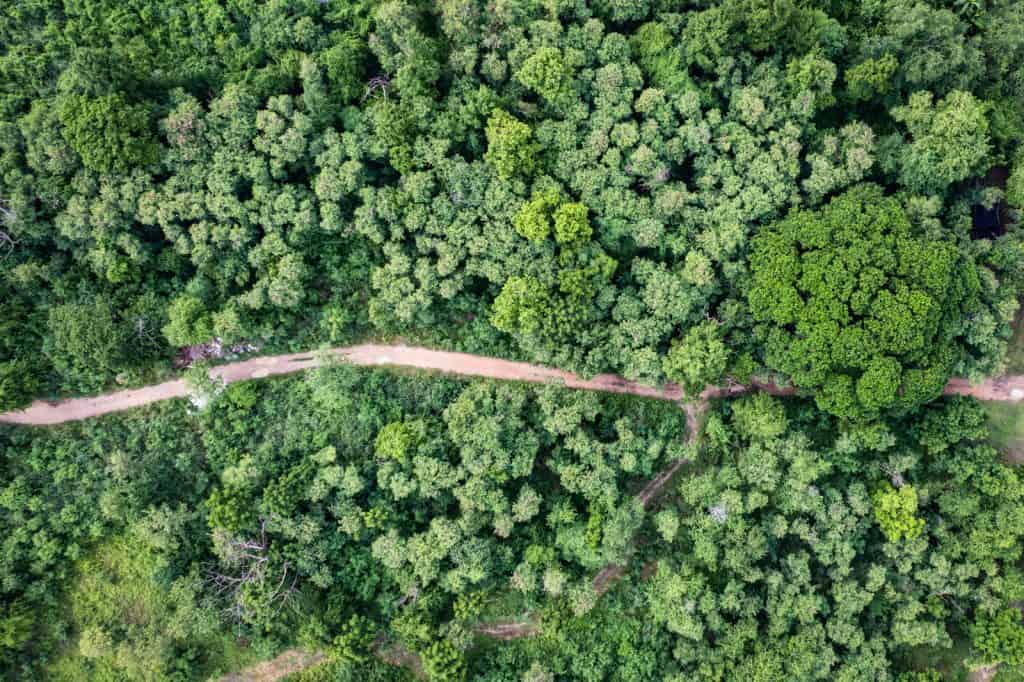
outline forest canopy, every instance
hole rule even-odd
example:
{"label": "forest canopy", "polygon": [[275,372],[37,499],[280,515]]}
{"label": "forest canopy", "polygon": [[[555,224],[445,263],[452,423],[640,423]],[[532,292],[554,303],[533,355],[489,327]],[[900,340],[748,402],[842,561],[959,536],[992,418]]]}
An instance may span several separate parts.
{"label": "forest canopy", "polygon": [[[5,8],[0,37],[0,254],[4,338],[0,345],[0,405],[10,408],[41,394],[93,391],[117,381],[136,384],[159,372],[178,348],[212,341],[274,350],[397,335],[461,349],[537,361],[584,373],[611,372],[648,382],[679,381],[692,390],[724,378],[774,372],[815,396],[826,410],[859,419],[925,402],[950,374],[978,377],[1000,371],[1023,271],[1017,226],[1024,93],[1018,65],[1024,55],[1024,10],[1013,0],[974,3],[889,0],[877,3],[726,0],[707,3],[447,0],[215,2],[35,1]],[[778,293],[756,269],[768,235],[816,214],[825,222],[856,198],[884,197],[890,238],[905,233],[936,248],[923,257],[949,276],[953,293],[933,293],[946,275],[934,272],[931,295],[900,266],[871,272],[861,291],[885,291],[899,303],[842,321],[823,309],[818,323],[775,322],[816,359],[806,368],[784,357],[782,336],[766,327],[762,302]],[[916,340],[881,339],[850,365],[857,334],[881,314],[881,327],[911,324]],[[997,206],[999,229],[972,240],[972,205]],[[845,328],[842,352],[826,337],[833,322]]]}
{"label": "forest canopy", "polygon": [[[106,418],[46,431],[0,428],[3,451],[0,582],[4,606],[0,658],[11,675],[38,667],[57,679],[137,678],[142,669],[164,680],[177,670],[189,679],[215,672],[239,652],[224,627],[260,639],[264,648],[295,640],[314,647],[337,647],[342,658],[366,659],[380,627],[393,628],[391,636],[418,653],[440,643],[471,641],[465,622],[477,617],[483,596],[510,590],[510,598],[532,605],[557,597],[582,614],[596,602],[590,575],[609,563],[624,563],[636,552],[632,539],[644,516],[632,493],[666,464],[687,455],[685,414],[672,403],[488,382],[463,383],[429,377],[407,378],[343,367],[318,370],[305,379],[232,385],[198,413],[182,400],[140,414]],[[138,599],[134,615],[125,611],[124,599]]]}
{"label": "forest canopy", "polygon": [[[1019,303],[1024,285],[1024,2],[1013,0],[26,0],[0,6],[0,413],[42,400],[134,387],[185,374],[193,398],[48,430],[0,426],[0,676],[11,679],[210,679],[295,646],[326,657],[306,680],[389,680],[408,676],[394,662],[442,681],[937,680],[991,665],[1018,676],[1024,661],[1021,474],[1001,462],[977,403],[940,397],[952,377],[974,382],[1019,368]],[[687,405],[557,388],[325,367],[286,380],[219,385],[202,362],[367,342],[412,343],[681,388]],[[486,642],[490,622],[530,630],[520,642]],[[760,385],[793,396],[785,401],[754,392]],[[729,400],[699,400],[710,384]]]}

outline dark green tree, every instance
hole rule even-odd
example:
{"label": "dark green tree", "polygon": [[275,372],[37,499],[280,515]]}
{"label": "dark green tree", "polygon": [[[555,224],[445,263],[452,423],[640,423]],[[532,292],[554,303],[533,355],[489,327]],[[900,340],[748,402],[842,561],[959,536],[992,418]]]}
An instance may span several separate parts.
{"label": "dark green tree", "polygon": [[834,414],[855,419],[869,419],[891,410],[906,411],[938,396],[962,350],[956,339],[960,317],[978,308],[980,286],[975,265],[950,242],[927,240],[915,230],[898,197],[886,197],[879,186],[863,185],[843,194],[818,211],[798,210],[762,231],[753,241],[750,263],[753,280],[747,296],[767,366],[786,373],[797,386],[812,390],[819,407]]}
{"label": "dark green tree", "polygon": [[81,96],[65,96],[58,102],[58,110],[64,134],[70,145],[81,156],[84,166],[99,172],[122,172],[131,168],[154,163],[158,158],[158,148],[153,137],[149,111],[145,106],[128,104],[119,93],[92,98]]}

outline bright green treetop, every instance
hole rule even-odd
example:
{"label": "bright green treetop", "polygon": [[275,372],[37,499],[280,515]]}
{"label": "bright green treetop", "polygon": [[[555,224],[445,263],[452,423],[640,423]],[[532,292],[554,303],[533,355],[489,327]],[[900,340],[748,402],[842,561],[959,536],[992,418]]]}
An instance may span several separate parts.
{"label": "bright green treetop", "polygon": [[98,98],[89,98],[82,96],[69,96],[60,103],[59,116],[64,129],[64,136],[90,169],[101,172],[122,171],[132,167],[149,164],[157,159],[158,149],[149,130],[149,115],[145,107],[140,105],[130,105],[119,95],[106,95]]}
{"label": "bright green treetop", "polygon": [[872,418],[887,410],[906,410],[936,397],[947,380],[956,354],[956,319],[975,307],[979,286],[977,273],[951,243],[927,240],[916,235],[898,198],[884,197],[880,186],[864,185],[845,192],[819,211],[798,210],[761,232],[754,240],[750,263],[754,280],[748,294],[749,307],[757,323],[756,333],[765,346],[765,364],[789,375],[797,386],[815,390],[818,406],[834,414],[855,419]]}
{"label": "bright green treetop", "polygon": [[917,517],[918,505],[918,497],[916,489],[910,485],[904,485],[898,488],[887,486],[881,488],[872,495],[872,505],[875,517],[882,531],[891,542],[898,542],[903,538],[911,540],[919,536],[924,528],[924,520]]}
{"label": "bright green treetop", "polygon": [[488,121],[486,131],[488,147],[485,157],[486,161],[491,164],[502,179],[510,179],[518,174],[529,175],[536,166],[536,147],[531,141],[532,132],[529,126],[502,110],[496,109]]}

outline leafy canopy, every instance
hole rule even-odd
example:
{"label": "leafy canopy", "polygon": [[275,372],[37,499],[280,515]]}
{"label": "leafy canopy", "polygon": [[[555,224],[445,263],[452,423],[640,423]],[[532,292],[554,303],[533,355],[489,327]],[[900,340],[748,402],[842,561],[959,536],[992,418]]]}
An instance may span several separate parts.
{"label": "leafy canopy", "polygon": [[818,211],[798,210],[762,231],[754,240],[750,261],[754,281],[747,294],[757,337],[764,345],[765,364],[789,375],[797,386],[813,390],[820,409],[853,419],[870,419],[890,410],[905,411],[936,397],[946,382],[958,353],[956,319],[976,307],[979,285],[974,264],[949,243],[928,241],[916,233],[899,198],[884,196],[880,186],[863,185],[849,190]]}

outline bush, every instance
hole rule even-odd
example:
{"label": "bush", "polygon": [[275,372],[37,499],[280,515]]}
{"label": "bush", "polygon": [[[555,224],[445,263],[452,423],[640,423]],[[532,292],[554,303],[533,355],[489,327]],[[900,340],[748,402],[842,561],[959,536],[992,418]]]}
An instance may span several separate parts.
{"label": "bush", "polygon": [[58,104],[58,111],[65,138],[82,159],[84,166],[99,172],[122,172],[134,167],[154,163],[158,157],[158,148],[152,135],[148,108],[142,105],[129,105],[119,93],[94,98],[72,95],[63,97]]}

